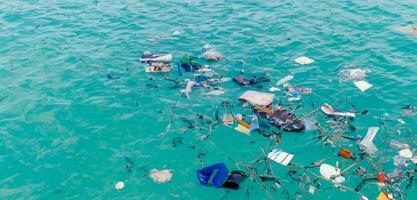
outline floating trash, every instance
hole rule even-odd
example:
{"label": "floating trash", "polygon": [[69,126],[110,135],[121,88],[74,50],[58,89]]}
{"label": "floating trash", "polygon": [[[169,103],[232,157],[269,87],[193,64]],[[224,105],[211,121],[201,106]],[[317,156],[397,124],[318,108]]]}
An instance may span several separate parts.
{"label": "floating trash", "polygon": [[275,94],[266,93],[248,90],[238,98],[241,100],[242,100],[246,101],[255,106],[266,106],[272,104],[273,100],[273,99],[275,96]]}
{"label": "floating trash", "polygon": [[358,81],[354,82],[355,86],[362,92],[364,92],[373,86],[373,85],[365,81]]}
{"label": "floating trash", "polygon": [[208,60],[217,61],[218,61],[222,60],[223,56],[222,54],[215,49],[208,49],[203,55],[204,58]]}
{"label": "floating trash", "polygon": [[152,178],[155,183],[163,183],[170,182],[173,175],[170,170],[166,169],[163,170],[153,169],[149,171],[149,177]]}
{"label": "floating trash", "polygon": [[320,165],[320,174],[327,180],[331,180],[335,183],[342,183],[346,180],[345,179],[341,174],[341,173],[340,169],[337,168],[328,164],[324,164]]}
{"label": "floating trash", "polygon": [[292,80],[294,77],[293,75],[287,75],[287,76],[283,78],[276,82],[275,86],[279,86]]}
{"label": "floating trash", "polygon": [[290,163],[294,156],[293,154],[290,154],[282,151],[278,149],[274,149],[266,156],[270,159],[282,165],[286,166]]}
{"label": "floating trash", "polygon": [[150,53],[149,51],[145,51],[139,59],[139,61],[143,63],[148,62],[159,62],[168,63],[172,61],[172,54],[158,54]]}
{"label": "floating trash", "polygon": [[125,183],[122,181],[118,181],[115,185],[115,189],[119,191],[121,190],[125,187]]}
{"label": "floating trash", "polygon": [[375,154],[377,151],[377,149],[373,142],[373,138],[374,139],[376,135],[379,130],[379,127],[372,127],[368,128],[368,131],[366,135],[362,141],[360,142],[359,147],[366,151],[369,154]]}
{"label": "floating trash", "polygon": [[314,62],[314,60],[304,56],[303,56],[296,58],[294,61],[302,65],[310,64]]}

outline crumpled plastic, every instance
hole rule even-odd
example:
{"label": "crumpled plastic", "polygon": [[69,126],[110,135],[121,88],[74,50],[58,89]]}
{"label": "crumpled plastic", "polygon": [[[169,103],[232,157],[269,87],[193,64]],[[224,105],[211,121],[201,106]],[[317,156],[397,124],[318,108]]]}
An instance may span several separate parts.
{"label": "crumpled plastic", "polygon": [[153,169],[151,171],[150,169],[149,177],[152,178],[155,183],[161,183],[170,182],[173,175],[170,170],[166,169],[163,170]]}
{"label": "crumpled plastic", "polygon": [[249,90],[247,91],[238,98],[241,100],[242,100],[246,101],[251,104],[255,106],[265,106],[270,105],[273,101],[274,96],[275,98],[275,94],[266,93]]}
{"label": "crumpled plastic", "polygon": [[366,76],[366,74],[367,70],[358,68],[354,69],[345,69],[340,71],[339,73],[339,77],[342,81],[357,80],[363,80]]}

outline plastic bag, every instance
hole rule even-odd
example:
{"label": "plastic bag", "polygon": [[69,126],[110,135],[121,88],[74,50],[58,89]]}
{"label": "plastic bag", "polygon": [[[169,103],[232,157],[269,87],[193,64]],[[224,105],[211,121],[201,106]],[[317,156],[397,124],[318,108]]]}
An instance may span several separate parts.
{"label": "plastic bag", "polygon": [[363,150],[367,152],[367,153],[371,155],[376,153],[378,151],[376,147],[373,142],[373,140],[376,134],[379,131],[379,127],[371,127],[367,129],[369,130],[368,131],[366,135],[362,141],[360,142],[359,147]]}

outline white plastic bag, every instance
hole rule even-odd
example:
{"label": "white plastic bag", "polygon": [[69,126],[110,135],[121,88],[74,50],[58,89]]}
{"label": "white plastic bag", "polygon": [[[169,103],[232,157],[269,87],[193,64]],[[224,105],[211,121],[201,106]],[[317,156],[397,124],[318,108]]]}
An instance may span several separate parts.
{"label": "white plastic bag", "polygon": [[371,155],[376,153],[378,150],[375,145],[374,146],[373,140],[379,130],[379,127],[369,127],[366,135],[362,141],[360,142],[359,147],[363,150],[367,152],[367,153]]}

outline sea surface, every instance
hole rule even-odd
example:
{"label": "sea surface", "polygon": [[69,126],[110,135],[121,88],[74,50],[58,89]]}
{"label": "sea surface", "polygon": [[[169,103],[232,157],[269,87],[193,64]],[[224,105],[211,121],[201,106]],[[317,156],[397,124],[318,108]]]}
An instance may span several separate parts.
{"label": "sea surface", "polygon": [[[194,172],[204,166],[223,161],[230,170],[237,169],[236,162],[248,163],[260,156],[269,139],[259,134],[247,136],[220,124],[209,130],[207,124],[200,123],[198,113],[213,118],[217,109],[223,115],[222,101],[232,101],[234,113],[252,114],[236,99],[248,89],[266,92],[278,80],[290,74],[295,75],[292,84],[314,89],[312,95],[303,95],[303,100],[292,105],[303,104],[294,114],[301,117],[326,102],[343,111],[369,111],[358,115],[352,123],[356,129],[352,136],[364,136],[368,128],[374,126],[381,128],[374,141],[378,149],[378,156],[375,161],[388,173],[394,169],[392,158],[397,152],[388,145],[391,138],[408,144],[412,150],[416,149],[416,115],[404,115],[402,106],[417,103],[417,37],[399,31],[399,27],[417,24],[417,0],[357,0],[323,1],[199,0],[166,0],[160,1],[138,0],[2,0],[0,7],[0,199],[275,199],[359,199],[359,194],[340,190],[325,181],[312,195],[307,187],[287,176],[288,168],[271,162],[275,174],[280,180],[282,187],[274,190],[269,182],[264,188],[258,178],[247,178],[237,191],[201,186]],[[192,79],[192,73],[179,77],[175,67],[170,74],[147,74],[138,59],[143,51],[173,53],[175,62],[184,54],[199,56],[203,53],[202,46],[211,43],[225,58],[219,62],[207,62],[213,69],[226,77],[259,75],[267,71],[272,81],[254,86],[241,87],[231,81],[219,84],[226,90],[224,94],[217,96],[206,95],[208,89],[194,88],[188,100],[173,82],[165,79]],[[293,162],[304,166],[324,158],[326,163],[344,168],[353,162],[336,156],[340,148],[356,149],[355,142],[340,141],[333,148],[318,141],[315,132],[291,133],[283,132],[281,144],[275,146],[295,155]],[[350,81],[340,81],[337,70],[348,66],[367,69],[366,81],[374,86],[363,93]],[[150,169],[169,169],[173,172],[172,182],[157,184],[147,175]],[[379,188],[374,181],[359,191],[373,200],[385,188]],[[359,183],[352,170],[344,174],[347,186],[354,188]],[[415,182],[408,190],[403,187],[407,199],[417,199],[417,186]],[[300,56],[306,56],[315,60],[311,65],[300,65],[292,60]],[[325,125],[327,118],[319,112],[311,116]],[[287,101],[283,91],[276,93],[275,102]],[[125,188],[120,191],[114,189],[116,181],[125,181]],[[110,74],[120,79],[108,79],[105,74]],[[312,173],[319,174],[318,168],[311,168]],[[363,168],[370,168],[369,163],[362,164]],[[208,139],[201,140],[201,135],[208,135]],[[389,119],[384,125],[380,118]],[[402,119],[406,124],[399,123],[396,119]],[[310,172],[303,172],[313,179]],[[260,164],[258,172],[264,170]]]}

